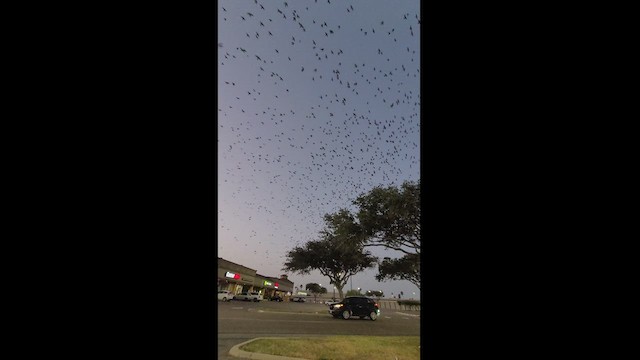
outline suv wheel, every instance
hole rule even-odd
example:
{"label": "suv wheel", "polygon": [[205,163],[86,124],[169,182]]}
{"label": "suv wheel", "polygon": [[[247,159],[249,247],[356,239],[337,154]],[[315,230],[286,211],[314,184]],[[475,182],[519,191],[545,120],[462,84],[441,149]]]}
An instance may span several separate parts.
{"label": "suv wheel", "polygon": [[342,317],[344,320],[348,320],[351,316],[351,314],[349,310],[344,310],[342,313]]}
{"label": "suv wheel", "polygon": [[223,297],[222,301],[225,302],[227,301],[227,298],[225,297]]}
{"label": "suv wheel", "polygon": [[374,321],[377,319],[377,313],[376,311],[372,311],[369,316],[373,322]]}

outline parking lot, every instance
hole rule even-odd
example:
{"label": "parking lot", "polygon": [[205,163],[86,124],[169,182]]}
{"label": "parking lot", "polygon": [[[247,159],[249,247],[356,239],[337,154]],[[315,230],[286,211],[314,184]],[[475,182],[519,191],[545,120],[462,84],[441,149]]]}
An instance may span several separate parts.
{"label": "parking lot", "polygon": [[336,319],[329,315],[327,305],[310,303],[278,302],[263,301],[259,302],[231,301],[227,302],[218,301],[217,307],[218,325],[218,355],[220,359],[227,358],[229,349],[234,345],[252,338],[264,336],[289,336],[348,335],[410,336],[420,335],[420,311],[388,310],[382,309],[377,322],[366,319],[353,318],[348,320]]}

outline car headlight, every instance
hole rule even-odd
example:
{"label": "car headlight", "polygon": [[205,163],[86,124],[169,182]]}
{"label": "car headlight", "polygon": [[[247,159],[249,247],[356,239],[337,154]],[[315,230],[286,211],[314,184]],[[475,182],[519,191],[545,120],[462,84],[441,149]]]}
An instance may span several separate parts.
{"label": "car headlight", "polygon": [[336,304],[332,306],[335,308],[339,308],[343,306],[342,304]]}

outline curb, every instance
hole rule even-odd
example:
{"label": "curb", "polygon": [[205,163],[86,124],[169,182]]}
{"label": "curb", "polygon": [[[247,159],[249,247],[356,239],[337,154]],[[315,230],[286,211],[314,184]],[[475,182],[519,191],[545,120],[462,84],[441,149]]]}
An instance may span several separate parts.
{"label": "curb", "polygon": [[232,347],[229,351],[229,353],[231,356],[249,359],[268,360],[307,360],[309,359],[291,357],[259,353],[251,352],[240,350],[240,347],[256,340],[263,339],[282,339],[282,337],[258,337],[260,338],[255,338],[236,345]]}

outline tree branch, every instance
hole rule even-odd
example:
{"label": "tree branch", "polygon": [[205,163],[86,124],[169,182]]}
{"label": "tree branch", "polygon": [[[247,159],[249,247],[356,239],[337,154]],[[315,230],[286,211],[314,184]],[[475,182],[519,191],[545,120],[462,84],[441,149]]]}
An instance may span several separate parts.
{"label": "tree branch", "polygon": [[362,245],[365,247],[369,247],[380,246],[395,250],[400,251],[408,255],[412,255],[416,253],[409,252],[405,250],[398,247],[396,247],[390,246],[386,244],[376,243],[371,243],[369,244]]}

